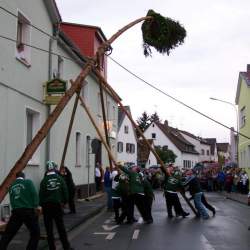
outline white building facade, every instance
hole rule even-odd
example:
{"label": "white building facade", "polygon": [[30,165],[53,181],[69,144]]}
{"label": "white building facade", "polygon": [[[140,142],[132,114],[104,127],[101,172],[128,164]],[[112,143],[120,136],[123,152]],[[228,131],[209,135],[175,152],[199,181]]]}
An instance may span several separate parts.
{"label": "white building facade", "polygon": [[174,129],[168,126],[166,120],[164,124],[162,124],[153,122],[149,127],[145,130],[144,135],[147,139],[153,139],[155,147],[156,146],[167,147],[168,149],[173,151],[176,156],[175,165],[181,168],[192,168],[199,160],[199,154],[196,150],[195,152],[194,146],[183,137],[180,134],[177,129]]}
{"label": "white building facade", "polygon": [[[122,161],[127,165],[136,165],[137,163],[137,139],[134,128],[133,127],[130,121],[121,108],[119,108],[118,119],[118,126],[117,147],[117,159],[118,161]],[[129,106],[125,106],[126,110],[131,114],[131,112]]]}
{"label": "white building facade", "polygon": [[[83,57],[77,51],[77,47],[73,49],[69,39],[59,32],[57,24],[61,22],[60,14],[53,0],[23,1],[12,0],[14,1],[1,0],[0,5],[18,17],[16,18],[6,12],[0,14],[0,25],[1,35],[17,40],[16,42],[0,38],[0,45],[1,52],[0,61],[0,110],[1,114],[0,123],[0,163],[1,167],[0,180],[2,182],[41,126],[55,106],[49,106],[44,103],[44,83],[50,79],[58,76],[70,84],[69,80],[76,78],[85,62]],[[105,149],[101,144],[98,153],[93,154],[91,145],[94,140],[100,141],[95,130],[80,104],[76,112],[65,162],[73,174],[73,178],[78,188],[77,193],[78,197],[86,196],[87,185],[89,184],[91,193],[95,193],[94,180],[94,166],[96,162],[97,154],[103,165],[108,165],[108,157]],[[41,144],[26,167],[25,172],[28,178],[32,179],[37,188],[44,174],[46,160],[52,159],[60,165],[64,145],[75,98],[73,97],[60,116],[50,131],[49,136]],[[100,112],[99,87],[97,78],[93,75],[89,75],[86,79],[86,83],[82,94],[100,127],[102,127],[102,116]],[[108,119],[112,121],[112,129],[110,133],[111,147],[116,156],[117,113],[118,107],[109,94],[105,94],[106,104],[106,110],[108,109]],[[38,26],[43,32],[30,25]],[[26,43],[37,48],[36,49],[25,45]],[[7,197],[3,203],[8,203]]]}

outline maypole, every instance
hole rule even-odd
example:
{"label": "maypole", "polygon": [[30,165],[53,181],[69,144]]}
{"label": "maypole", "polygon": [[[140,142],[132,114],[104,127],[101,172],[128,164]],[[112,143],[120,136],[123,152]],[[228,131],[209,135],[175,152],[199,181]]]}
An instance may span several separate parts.
{"label": "maypole", "polygon": [[163,54],[165,53],[169,54],[170,50],[183,43],[186,33],[185,29],[178,23],[169,18],[166,18],[157,13],[152,10],[150,10],[147,15],[132,22],[125,26],[116,33],[99,47],[95,56],[88,61],[69,89],[65,93],[65,94],[61,99],[30,143],[25,149],[23,153],[12,168],[9,173],[0,186],[0,203],[4,199],[9,187],[15,178],[16,173],[23,170],[43,140],[47,135],[49,131],[56,121],[74,94],[81,89],[84,80],[89,73],[96,67],[98,56],[102,56],[109,49],[111,44],[121,35],[130,28],[144,20],[142,27],[144,44],[144,53],[146,56],[151,54],[150,46],[152,46],[159,52]]}

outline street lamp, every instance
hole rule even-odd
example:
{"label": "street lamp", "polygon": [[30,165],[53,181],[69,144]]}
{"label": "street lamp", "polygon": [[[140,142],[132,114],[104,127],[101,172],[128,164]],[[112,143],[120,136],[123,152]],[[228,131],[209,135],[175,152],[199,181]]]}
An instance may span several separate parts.
{"label": "street lamp", "polygon": [[[237,106],[233,103],[219,99],[212,97],[209,98],[212,100],[222,102],[230,105],[234,107],[236,115],[236,160],[238,164],[238,148],[239,136],[239,132],[238,117],[238,113]],[[234,131],[235,133],[235,130]]]}

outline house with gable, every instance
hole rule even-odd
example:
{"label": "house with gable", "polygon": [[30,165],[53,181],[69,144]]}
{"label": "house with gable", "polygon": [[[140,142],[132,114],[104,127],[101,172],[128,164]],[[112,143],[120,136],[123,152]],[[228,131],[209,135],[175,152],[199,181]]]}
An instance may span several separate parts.
{"label": "house with gable", "polygon": [[[245,72],[241,72],[239,73],[237,89],[235,102],[238,107],[238,116],[239,132],[247,136],[248,137],[250,137],[250,82],[250,64],[247,65],[247,69]],[[244,168],[248,173],[250,176],[250,139],[244,137],[239,134],[238,139],[238,163],[239,167]]]}
{"label": "house with gable", "polygon": [[[0,178],[1,183],[9,172],[11,168],[19,158],[36,133],[48,117],[56,105],[45,103],[44,86],[47,81],[59,78],[67,82],[67,89],[70,85],[70,80],[76,77],[86,63],[86,57],[79,47],[60,27],[62,20],[54,0],[24,1],[14,1],[1,0],[0,5],[15,16],[7,13],[0,15],[0,28],[3,36],[15,38],[16,42],[5,39],[0,39],[0,48],[2,52],[0,59],[0,110],[1,114],[0,121],[0,163],[1,167]],[[96,161],[100,162],[104,166],[108,165],[108,156],[96,132],[84,111],[79,105],[76,112],[68,147],[65,164],[71,170],[77,189],[77,197],[81,198],[95,193],[94,171]],[[52,160],[60,165],[67,132],[75,98],[72,98],[59,117],[46,138],[36,151],[25,169],[26,176],[34,181],[37,188],[45,172],[45,164],[47,160]],[[82,90],[81,94],[99,124],[100,128],[103,128],[99,89],[99,81],[93,73],[86,77],[86,81]],[[112,151],[116,156],[116,142],[118,114],[118,106],[109,93],[105,93],[105,107],[108,114],[110,139]],[[90,43],[96,46],[97,42],[93,39]],[[8,204],[8,196],[2,203]],[[31,24],[39,28],[35,29]],[[8,23],[8,29],[5,28]],[[35,48],[27,45],[35,46]]]}
{"label": "house with gable", "polygon": [[192,168],[199,160],[199,153],[195,150],[195,146],[190,142],[182,135],[178,129],[169,126],[167,121],[165,121],[164,124],[157,122],[152,122],[148,128],[144,132],[144,136],[148,139],[153,139],[155,146],[159,146],[167,148],[170,150],[172,150],[177,157],[175,163],[175,165],[181,168]]}
{"label": "house with gable", "polygon": [[[132,125],[131,122],[119,106],[118,111],[118,125],[117,146],[117,160],[119,161],[123,161],[127,166],[136,165],[137,163],[137,137],[135,131],[135,130]],[[129,106],[125,106],[126,110],[131,114],[131,111]]]}
{"label": "house with gable", "polygon": [[[157,160],[156,158],[147,145],[144,141],[145,140],[138,140],[138,154],[137,152],[138,159],[137,157],[138,162],[138,166],[142,167],[143,168],[148,168],[151,166],[156,166],[157,164]],[[152,139],[148,139],[149,144],[154,148],[154,140]]]}
{"label": "house with gable", "polygon": [[195,147],[195,149],[198,153],[199,151],[199,162],[207,161],[211,161],[211,146],[207,141],[200,137],[193,135],[193,134],[186,131],[180,130],[181,135],[187,140],[193,144]]}
{"label": "house with gable", "polygon": [[205,141],[210,145],[211,149],[210,153],[211,159],[210,157],[211,161],[218,162],[218,153],[217,146],[217,142],[216,138],[205,138]]}
{"label": "house with gable", "polygon": [[226,163],[231,161],[231,148],[229,143],[217,143],[217,146],[218,156],[221,156],[224,162]]}

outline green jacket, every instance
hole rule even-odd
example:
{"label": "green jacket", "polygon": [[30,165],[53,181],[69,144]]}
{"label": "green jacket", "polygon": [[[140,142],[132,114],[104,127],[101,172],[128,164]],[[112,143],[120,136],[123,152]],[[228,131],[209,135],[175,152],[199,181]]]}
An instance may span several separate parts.
{"label": "green jacket", "polygon": [[133,194],[139,193],[144,194],[144,188],[142,180],[142,178],[139,173],[134,172],[124,167],[121,167],[121,170],[126,173],[129,177],[129,183],[130,193]]}
{"label": "green jacket", "polygon": [[166,175],[165,176],[164,190],[166,191],[169,191],[176,192],[180,190],[181,188],[182,190],[182,183],[180,178],[175,177],[171,175],[170,176]]}
{"label": "green jacket", "polygon": [[17,178],[12,184],[9,189],[10,201],[11,206],[13,210],[19,208],[34,208],[38,207],[39,203],[38,195],[33,183],[31,180],[21,178]]}
{"label": "green jacket", "polygon": [[64,180],[63,179],[59,174],[48,172],[45,176],[42,181],[40,185],[40,189],[39,193],[40,203],[41,205],[45,203],[62,203],[64,204],[68,202],[68,192],[67,187]]}

